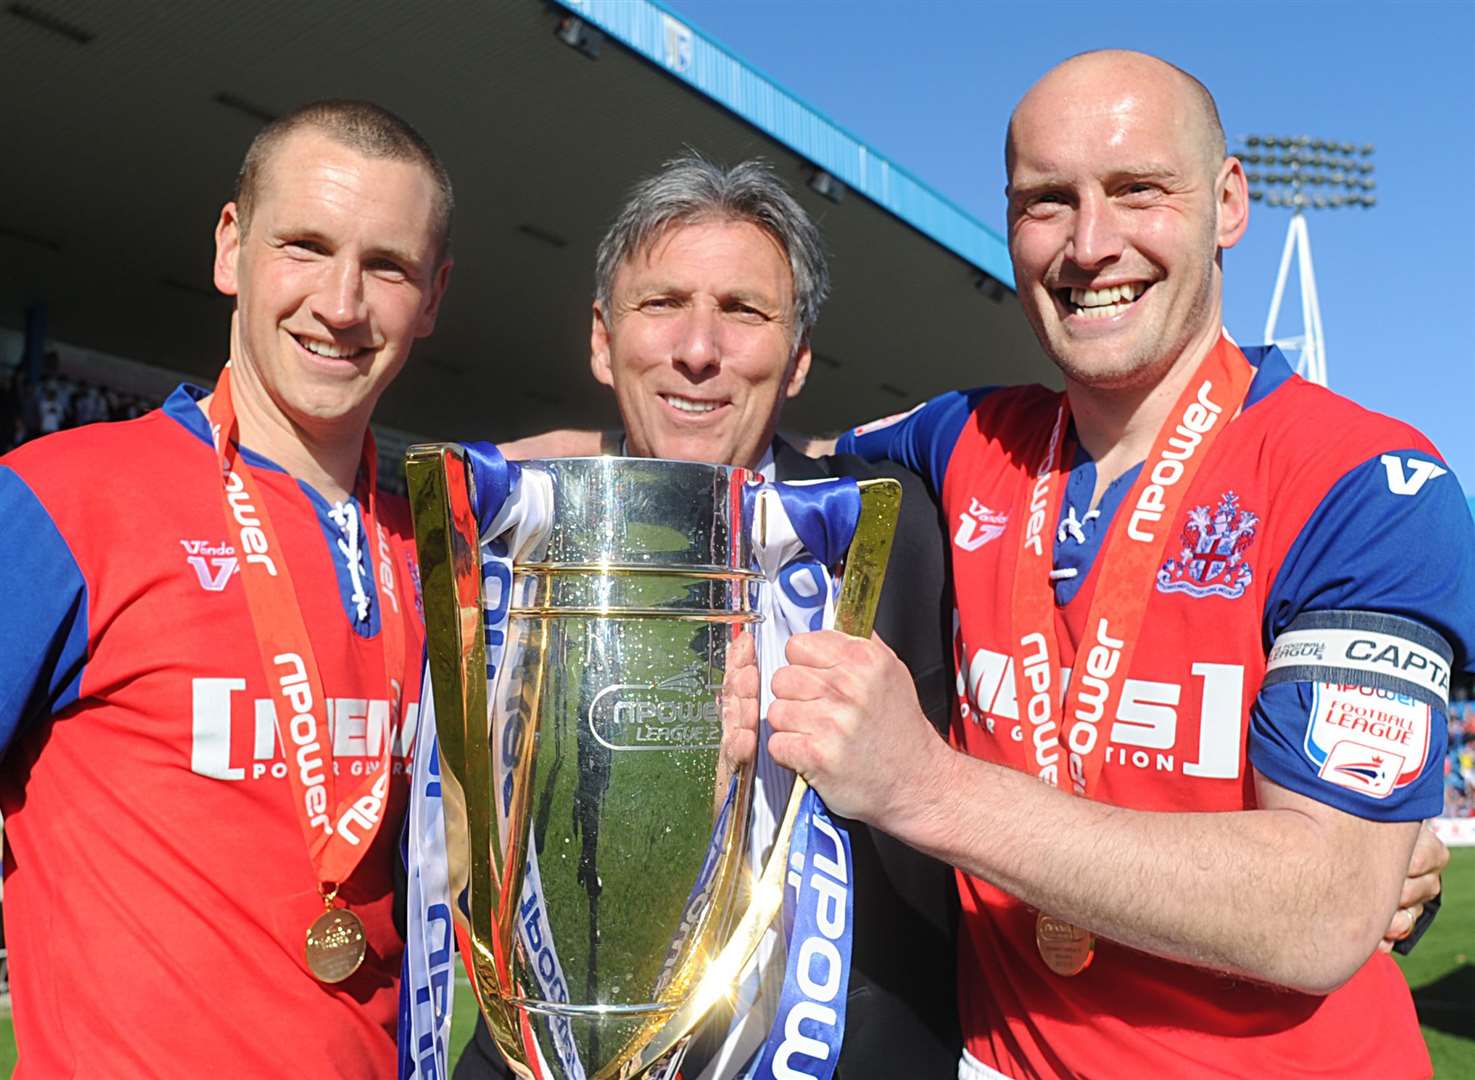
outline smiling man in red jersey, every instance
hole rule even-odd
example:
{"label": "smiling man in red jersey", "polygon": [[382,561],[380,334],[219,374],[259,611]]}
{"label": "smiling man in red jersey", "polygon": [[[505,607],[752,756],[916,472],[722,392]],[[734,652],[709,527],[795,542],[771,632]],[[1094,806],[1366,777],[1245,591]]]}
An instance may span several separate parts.
{"label": "smiling man in red jersey", "polygon": [[449,275],[450,181],[425,141],[400,119],[366,102],[311,104],[267,126],[253,142],[216,229],[215,285],[234,300],[228,362],[211,393],[183,385],[158,410],[126,423],[91,425],[34,442],[0,460],[0,526],[12,554],[0,571],[0,741],[6,751],[0,790],[6,823],[5,906],[20,1076],[309,1076],[371,1078],[392,1075],[402,939],[393,922],[391,874],[404,799],[423,642],[406,506],[376,491],[370,413],[421,337],[431,333]]}
{"label": "smiling man in red jersey", "polygon": [[959,987],[965,1049],[959,1077],[1101,1075],[1422,1077],[1431,1069],[1405,981],[1380,945],[1407,932],[1431,881],[1414,850],[1421,819],[1437,813],[1450,670],[1469,669],[1475,641],[1475,538],[1457,481],[1423,435],[1297,378],[1275,348],[1239,348],[1222,328],[1222,253],[1246,231],[1250,207],[1242,164],[1227,154],[1213,98],[1187,73],[1145,54],[1113,51],[1079,55],[1049,72],[1015,108],[1007,138],[1009,244],[1021,301],[1041,344],[1066,378],[1063,395],[1038,386],[956,392],[840,438],[839,450],[895,460],[920,472],[942,502],[952,543],[958,683],[950,740],[940,740],[917,706],[905,671],[882,642],[823,632],[794,638],[773,684],[771,755],[807,777],[829,804],[957,867],[962,905]]}

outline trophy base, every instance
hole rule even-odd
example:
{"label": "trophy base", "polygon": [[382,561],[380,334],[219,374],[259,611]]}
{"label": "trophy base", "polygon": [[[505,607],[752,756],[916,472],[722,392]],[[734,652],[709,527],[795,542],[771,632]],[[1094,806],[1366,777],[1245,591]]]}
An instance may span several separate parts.
{"label": "trophy base", "polygon": [[[517,1028],[532,1036],[541,1057],[554,1076],[581,1076],[591,1080],[630,1080],[648,1074],[650,1068],[633,1071],[634,1059],[677,1011],[674,1005],[650,1004],[620,1005],[577,1005],[527,998],[501,998],[498,1003],[515,1019]],[[502,1048],[510,1061],[520,1061],[531,1055],[529,1047]],[[684,1043],[656,1064],[665,1064],[684,1052]]]}

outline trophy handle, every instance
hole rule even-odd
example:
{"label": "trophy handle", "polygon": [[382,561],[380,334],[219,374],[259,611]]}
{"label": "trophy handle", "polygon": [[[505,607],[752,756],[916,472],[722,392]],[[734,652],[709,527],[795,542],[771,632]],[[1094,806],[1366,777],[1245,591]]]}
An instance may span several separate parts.
{"label": "trophy handle", "polygon": [[[701,976],[695,987],[650,1040],[628,1057],[617,1059],[597,1074],[595,1079],[640,1077],[690,1033],[714,1004],[730,992],[781,908],[790,842],[801,803],[809,786],[802,776],[797,776],[767,863],[755,886],[752,899],[729,940]],[[902,495],[901,484],[892,478],[859,481],[861,513],[847,554],[834,628],[853,636],[867,637],[871,634],[894,537]]]}
{"label": "trophy handle", "polygon": [[[492,801],[476,794],[491,791],[486,666],[479,530],[472,504],[464,450],[454,442],[412,445],[406,456],[405,467],[421,577],[429,663],[440,751],[450,890],[453,899],[469,894],[469,915],[457,901],[450,904],[463,941],[471,942],[472,986],[484,1015],[510,1039],[517,1029],[509,1008],[484,992],[483,985],[506,987],[509,958],[493,905],[500,877],[492,858]],[[475,882],[488,882],[492,888],[471,887]]]}

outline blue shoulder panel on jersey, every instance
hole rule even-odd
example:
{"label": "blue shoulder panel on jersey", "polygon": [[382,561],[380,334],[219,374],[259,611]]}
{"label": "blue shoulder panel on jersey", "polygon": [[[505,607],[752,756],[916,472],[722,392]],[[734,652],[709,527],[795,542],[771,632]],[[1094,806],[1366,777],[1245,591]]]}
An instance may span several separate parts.
{"label": "blue shoulder panel on jersey", "polygon": [[[945,393],[893,419],[873,421],[844,433],[837,442],[836,453],[852,453],[871,461],[890,459],[922,475],[934,492],[940,494],[948,460],[965,424],[980,400],[997,386]],[[1243,406],[1247,409],[1265,398],[1292,376],[1292,370],[1282,353],[1273,346],[1252,346],[1241,350],[1257,371]],[[1104,531],[1112,515],[1104,513],[1099,528]],[[1131,485],[1130,480],[1117,495],[1116,503]]]}
{"label": "blue shoulder panel on jersey", "polygon": [[1370,610],[1412,619],[1430,627],[1453,647],[1455,669],[1466,668],[1475,652],[1475,527],[1457,480],[1438,459],[1418,449],[1385,453],[1350,470],[1327,492],[1286,555],[1267,599],[1263,629],[1266,648],[1303,611]]}
{"label": "blue shoulder panel on jersey", "polygon": [[875,421],[845,432],[837,442],[836,452],[855,454],[869,461],[891,460],[921,475],[935,495],[940,495],[948,461],[968,419],[982,398],[996,387],[986,387],[965,391],[953,391],[940,395],[893,419]]}
{"label": "blue shoulder panel on jersey", "polygon": [[[210,392],[193,384],[181,383],[169,396],[161,407],[163,412],[208,446],[214,446],[209,422],[198,406],[197,402]],[[241,447],[242,457],[252,467],[277,472],[285,472],[279,465],[246,447]]]}
{"label": "blue shoulder panel on jersey", "polygon": [[19,727],[60,711],[76,700],[87,656],[87,584],[71,550],[31,488],[11,469],[0,465],[0,519],[9,538],[6,560],[0,561],[0,594],[8,598],[0,608],[0,751],[9,746]]}
{"label": "blue shoulder panel on jersey", "polygon": [[[1304,612],[1375,612],[1411,620],[1441,638],[1451,648],[1453,669],[1470,670],[1475,649],[1475,530],[1458,484],[1442,463],[1423,451],[1403,450],[1380,455],[1354,468],[1329,490],[1287,555],[1269,592],[1262,629],[1267,649]],[[1401,777],[1391,790],[1373,776],[1398,750],[1386,741],[1402,727],[1421,727],[1416,706],[1384,688],[1358,688],[1356,693],[1382,696],[1367,704],[1377,715],[1340,725],[1354,732],[1341,742],[1368,748],[1367,761],[1338,758],[1327,734],[1335,716],[1352,717],[1357,708],[1340,699],[1353,693],[1352,684],[1285,682],[1262,687],[1253,708],[1249,752],[1252,763],[1274,782],[1366,818],[1406,820],[1437,814],[1446,723],[1444,708],[1418,703],[1429,711],[1428,746],[1418,777]],[[1383,725],[1363,739],[1353,729],[1366,721]],[[1359,791],[1357,782],[1374,785]]]}
{"label": "blue shoulder panel on jersey", "polygon": [[1248,391],[1242,409],[1248,409],[1267,397],[1292,376],[1293,372],[1286,358],[1277,347],[1270,345],[1241,347],[1242,352],[1256,370],[1256,374]]}

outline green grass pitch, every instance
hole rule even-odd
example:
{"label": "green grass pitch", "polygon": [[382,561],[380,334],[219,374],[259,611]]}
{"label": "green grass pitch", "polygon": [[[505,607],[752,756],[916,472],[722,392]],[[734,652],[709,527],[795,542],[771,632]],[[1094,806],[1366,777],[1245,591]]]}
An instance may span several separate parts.
{"label": "green grass pitch", "polygon": [[[1444,904],[1439,918],[1411,957],[1399,959],[1413,993],[1438,1080],[1475,1080],[1475,848],[1456,849],[1444,878]],[[453,1064],[474,1030],[475,1004],[463,973],[457,981],[451,1043],[451,1060]],[[17,1058],[8,1014],[0,1020],[0,1075],[9,1076]]]}

